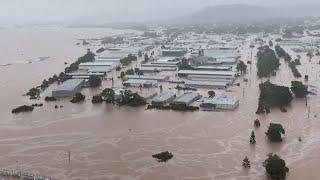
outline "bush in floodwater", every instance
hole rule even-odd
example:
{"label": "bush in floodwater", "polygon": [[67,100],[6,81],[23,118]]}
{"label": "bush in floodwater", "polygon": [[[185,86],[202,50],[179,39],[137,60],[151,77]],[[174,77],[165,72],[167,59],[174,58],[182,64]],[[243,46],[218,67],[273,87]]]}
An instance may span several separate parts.
{"label": "bush in floodwater", "polygon": [[69,102],[73,103],[77,103],[81,102],[85,100],[85,96],[84,95],[80,93],[76,93],[72,100]]}
{"label": "bush in floodwater", "polygon": [[17,114],[15,113],[28,112],[32,112],[34,109],[34,107],[25,105],[21,106],[20,106],[12,110],[12,113]]}
{"label": "bush in floodwater", "polygon": [[46,96],[45,99],[46,102],[49,102],[56,101],[56,99],[57,98],[53,97]]}
{"label": "bush in floodwater", "polygon": [[152,157],[158,159],[158,162],[166,162],[172,158],[173,158],[173,154],[167,151],[163,152],[160,152],[162,153],[152,155]]}
{"label": "bush in floodwater", "polygon": [[94,97],[93,95],[92,102],[94,104],[102,103],[103,101],[102,96],[100,95],[95,95]]}

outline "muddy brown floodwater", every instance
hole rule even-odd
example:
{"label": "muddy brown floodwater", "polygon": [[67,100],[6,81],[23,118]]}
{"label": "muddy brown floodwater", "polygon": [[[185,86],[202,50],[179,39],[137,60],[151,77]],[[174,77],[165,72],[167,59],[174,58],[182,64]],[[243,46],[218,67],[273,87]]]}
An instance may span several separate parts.
{"label": "muddy brown floodwater", "polygon": [[[320,160],[320,122],[318,118],[320,101],[319,96],[310,96],[307,101],[310,106],[310,118],[304,100],[294,100],[286,113],[282,113],[277,109],[272,109],[272,113],[266,116],[259,116],[255,115],[259,93],[258,84],[262,81],[256,78],[255,59],[249,73],[245,76],[251,80],[247,83],[243,83],[243,77],[239,79],[241,87],[231,87],[228,94],[240,99],[240,106],[237,110],[230,112],[176,112],[151,110],[147,111],[143,108],[116,107],[111,105],[92,105],[89,99],[84,104],[71,104],[67,99],[52,103],[44,103],[43,107],[37,108],[31,113],[13,115],[10,110],[19,105],[34,103],[21,95],[29,89],[40,83],[43,79],[61,71],[65,68],[64,61],[71,62],[84,53],[87,47],[76,46],[77,38],[90,38],[97,37],[124,32],[108,29],[72,29],[56,27],[29,27],[27,28],[8,28],[0,30],[1,47],[0,64],[14,63],[10,66],[0,66],[0,155],[0,168],[19,169],[53,177],[55,179],[90,179],[94,180],[105,179],[177,180],[236,179],[267,179],[262,163],[268,153],[275,152],[285,159],[290,170],[287,179],[297,180],[304,179],[317,179]],[[264,134],[270,122],[279,122],[284,125],[286,132],[285,141],[279,144],[270,144]],[[319,86],[318,73],[320,69],[316,57],[310,64],[306,57],[302,55],[302,65],[297,67],[303,75],[308,72],[310,79],[308,83]],[[282,59],[281,65],[276,77],[271,78],[272,82],[289,86],[294,77],[288,67]],[[174,154],[174,158],[165,163],[159,163],[151,157],[153,154],[168,150]],[[249,144],[250,133],[254,129],[253,122],[257,117],[261,120],[261,127],[255,130],[257,143],[254,147]],[[251,164],[251,170],[243,170],[241,163],[245,156],[249,157]],[[50,56],[49,60],[28,64],[22,63],[41,56]],[[84,89],[82,92],[89,97],[101,90]],[[249,50],[245,49],[242,52],[242,59],[247,61],[249,56]],[[68,163],[68,151],[71,151],[71,164]],[[56,104],[65,106],[61,109],[54,109]],[[104,82],[104,87],[108,86],[110,82]],[[298,142],[298,137],[302,137],[302,142]]]}

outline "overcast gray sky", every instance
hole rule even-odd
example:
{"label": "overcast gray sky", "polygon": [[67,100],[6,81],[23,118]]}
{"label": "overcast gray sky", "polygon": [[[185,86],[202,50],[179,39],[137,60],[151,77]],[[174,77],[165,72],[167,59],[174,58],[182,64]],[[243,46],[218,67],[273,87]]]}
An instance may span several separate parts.
{"label": "overcast gray sky", "polygon": [[88,22],[92,21],[92,23],[98,22],[97,18],[101,18],[105,21],[110,21],[114,22],[119,21],[129,21],[138,20],[136,21],[163,18],[168,18],[174,16],[179,16],[193,12],[207,6],[212,6],[220,4],[249,4],[265,6],[271,5],[288,4],[305,3],[307,2],[316,3],[320,0],[0,0],[0,24],[30,23],[45,22],[60,22],[81,21]]}

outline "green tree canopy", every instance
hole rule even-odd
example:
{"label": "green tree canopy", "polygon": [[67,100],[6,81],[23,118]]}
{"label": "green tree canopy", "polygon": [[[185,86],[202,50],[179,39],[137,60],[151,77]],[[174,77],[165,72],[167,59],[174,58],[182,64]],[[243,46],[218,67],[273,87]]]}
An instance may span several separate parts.
{"label": "green tree canopy", "polygon": [[269,175],[271,178],[279,180],[287,178],[286,177],[286,173],[289,172],[289,169],[286,165],[285,161],[278,156],[279,155],[273,154],[272,153],[268,155],[268,158],[264,161],[263,166],[265,167],[266,171]]}
{"label": "green tree canopy", "polygon": [[285,131],[282,125],[280,124],[274,123],[270,123],[268,130],[266,133],[266,134],[268,138],[271,142],[281,142],[282,140],[282,135],[286,134],[285,133]]}
{"label": "green tree canopy", "polygon": [[291,84],[291,90],[295,95],[297,98],[301,98],[306,97],[306,96],[308,93],[308,87],[305,85],[300,81],[292,81]]}
{"label": "green tree canopy", "polygon": [[102,81],[100,77],[95,75],[91,76],[89,78],[89,85],[92,87],[96,87],[101,86]]}

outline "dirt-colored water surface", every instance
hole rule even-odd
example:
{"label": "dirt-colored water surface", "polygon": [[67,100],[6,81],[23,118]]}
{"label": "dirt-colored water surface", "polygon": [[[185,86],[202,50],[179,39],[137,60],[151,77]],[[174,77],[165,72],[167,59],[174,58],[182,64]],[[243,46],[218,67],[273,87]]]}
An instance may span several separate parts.
{"label": "dirt-colored water surface", "polygon": [[[0,64],[13,63],[8,66],[0,66],[0,168],[18,168],[23,170],[53,177],[55,179],[119,179],[168,180],[172,179],[181,180],[232,179],[268,179],[262,164],[268,153],[275,152],[285,159],[290,170],[287,179],[318,179],[318,166],[320,162],[320,122],[318,116],[320,101],[319,96],[310,96],[307,101],[310,108],[310,114],[308,119],[308,108],[305,104],[305,100],[293,100],[286,114],[275,108],[268,116],[257,116],[255,112],[257,107],[259,93],[258,84],[262,81],[256,77],[256,68],[253,64],[247,76],[251,81],[243,83],[243,77],[239,78],[240,87],[231,87],[228,95],[238,98],[240,102],[239,108],[230,112],[180,112],[147,110],[140,108],[117,107],[112,105],[93,105],[89,100],[81,104],[72,104],[67,100],[50,103],[44,103],[43,107],[37,108],[31,113],[13,115],[10,110],[19,105],[35,103],[22,95],[30,88],[41,83],[42,80],[62,71],[65,67],[64,62],[72,62],[78,57],[85,53],[87,47],[76,45],[78,38],[94,38],[124,32],[110,29],[72,29],[55,27],[45,28],[30,27],[26,28],[12,28],[0,29],[1,46],[0,51]],[[266,138],[265,133],[270,122],[280,122],[284,127],[286,131],[284,142],[277,144],[270,144]],[[302,74],[309,73],[309,84],[320,85],[317,77],[320,65],[316,64],[317,58],[310,63],[306,57],[302,56],[302,65],[298,67]],[[289,86],[294,77],[285,62],[281,59],[281,65],[276,77],[271,78],[271,82]],[[166,163],[160,163],[151,157],[155,153],[168,150],[173,153],[174,157]],[[242,160],[247,155],[251,162],[251,169],[245,171],[242,167]],[[85,89],[81,91],[89,98],[103,88],[99,89]],[[257,143],[253,146],[249,144],[251,130],[255,130]],[[32,63],[24,63],[44,56],[50,56],[48,60]],[[249,60],[249,48],[241,51],[243,60]],[[253,122],[256,118],[260,119],[261,125],[260,129],[254,129]],[[68,151],[71,151],[71,164],[68,163]],[[64,106],[55,110],[55,104]],[[104,82],[104,87],[108,86],[110,82]],[[50,88],[42,96],[50,93]],[[302,137],[302,142],[298,142],[298,137]]]}

